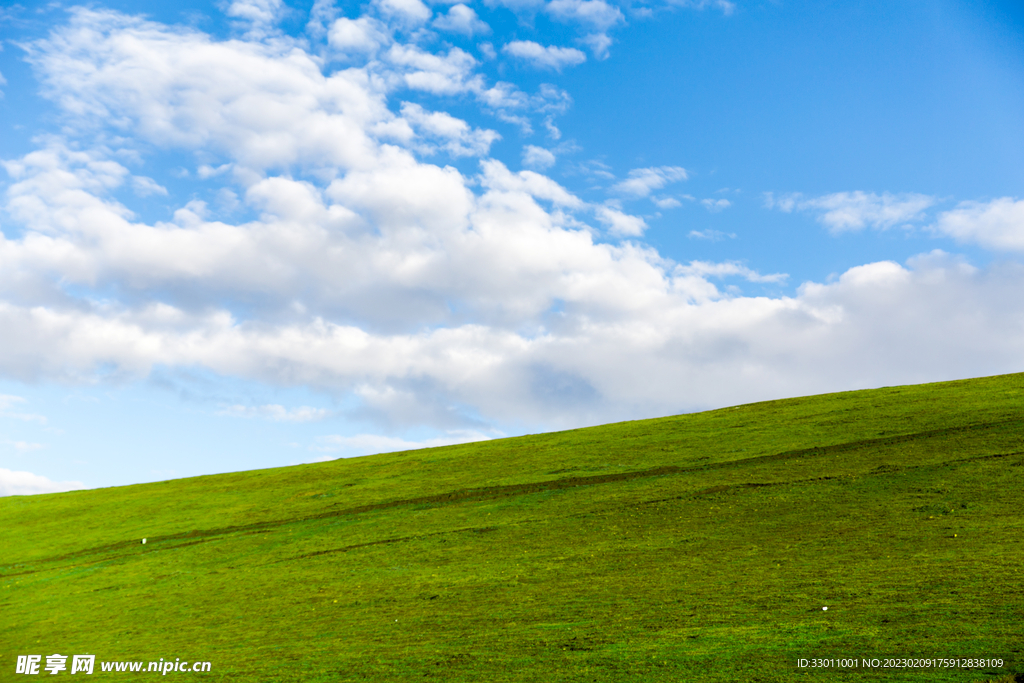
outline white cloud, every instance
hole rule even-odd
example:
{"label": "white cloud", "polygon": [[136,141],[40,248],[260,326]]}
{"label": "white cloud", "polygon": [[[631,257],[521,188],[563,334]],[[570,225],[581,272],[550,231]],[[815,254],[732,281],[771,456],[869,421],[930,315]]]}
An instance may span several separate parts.
{"label": "white cloud", "polygon": [[164,196],[168,195],[167,189],[157,183],[152,178],[141,176],[134,176],[132,179],[132,185],[135,192],[139,197],[144,197],[156,194]]}
{"label": "white cloud", "polygon": [[230,17],[242,19],[253,23],[266,24],[274,22],[280,15],[283,9],[283,4],[281,0],[233,0],[225,13]]}
{"label": "white cloud", "polygon": [[538,68],[559,71],[568,66],[575,66],[586,61],[586,55],[578,49],[552,46],[546,47],[532,41],[514,41],[507,44],[502,48],[503,52],[526,62]]}
{"label": "white cloud", "polygon": [[554,165],[556,161],[555,155],[549,150],[532,145],[527,145],[523,148],[522,159],[523,165],[536,170],[544,170]]}
{"label": "white cloud", "polygon": [[260,418],[280,422],[286,422],[303,423],[320,421],[332,415],[332,410],[303,406],[290,409],[278,404],[268,404],[260,406],[232,405],[224,407],[217,412],[217,415],[244,418]]}
{"label": "white cloud", "polygon": [[388,117],[383,93],[375,90],[364,72],[346,69],[324,77],[315,58],[284,44],[243,41],[218,42],[201,33],[182,29],[171,31],[155,24],[113,13],[74,9],[71,24],[54,31],[48,39],[29,45],[29,59],[42,75],[46,92],[71,116],[90,126],[116,123],[120,129],[158,146],[200,149],[234,158],[242,167],[255,169],[280,168],[293,164],[330,164],[345,168],[366,163],[375,151],[365,131],[366,124]]}
{"label": "white cloud", "polygon": [[327,27],[337,16],[340,10],[335,5],[334,0],[314,0],[306,27],[307,32],[315,38],[322,39],[327,33]]}
{"label": "white cloud", "polygon": [[603,181],[615,180],[615,175],[610,172],[611,167],[601,161],[594,159],[582,163],[577,165],[578,170],[585,175],[600,179]]}
{"label": "white cloud", "polygon": [[736,4],[728,0],[667,0],[667,4],[691,9],[702,10],[711,7],[719,10],[726,16],[730,16],[735,10]]}
{"label": "white cloud", "polygon": [[[796,297],[765,298],[724,295],[707,278],[731,276],[772,283],[782,276],[761,276],[736,264],[693,263],[668,273],[637,247],[591,247],[582,235],[561,254],[576,261],[554,278],[539,258],[557,262],[557,231],[532,235],[534,241],[495,245],[506,258],[505,267],[531,265],[534,277],[503,272],[497,262],[486,260],[489,278],[482,282],[463,266],[458,275],[509,293],[525,284],[537,294],[559,294],[567,313],[557,327],[527,334],[493,317],[493,322],[458,325],[410,334],[373,333],[319,319],[305,324],[269,326],[244,324],[222,316],[201,326],[170,330],[126,313],[115,317],[1,308],[0,323],[19,332],[5,345],[0,361],[4,373],[84,374],[96,365],[116,364],[120,370],[143,374],[154,364],[207,367],[215,372],[278,384],[300,384],[336,390],[367,384],[384,391],[389,387],[421,399],[468,406],[494,420],[527,419],[554,426],[690,410],[706,406],[819,391],[1011,371],[1024,359],[1024,307],[1018,294],[1024,274],[1019,267],[981,273],[938,254],[914,261],[909,268],[886,262],[852,268],[831,284],[804,284]],[[516,320],[528,312],[521,291],[516,301],[495,297],[490,306],[520,306]],[[503,193],[495,208],[507,212],[513,197]],[[603,253],[605,262],[586,263]]]}
{"label": "white cloud", "polygon": [[373,0],[373,4],[381,15],[395,24],[403,28],[413,28],[427,22],[433,13],[421,0]]}
{"label": "white cloud", "polygon": [[328,43],[332,48],[347,54],[371,54],[375,52],[381,47],[390,43],[390,39],[384,26],[374,19],[369,17],[362,17],[353,20],[345,17],[341,17],[332,23],[328,33]]}
{"label": "white cloud", "polygon": [[483,42],[478,45],[481,54],[485,59],[489,60],[493,60],[497,58],[497,53],[492,43],[488,42]]}
{"label": "white cloud", "polygon": [[709,199],[704,199],[700,202],[709,212],[719,212],[731,206],[731,202],[726,199]]}
{"label": "white cloud", "polygon": [[491,32],[490,27],[477,16],[476,11],[464,4],[460,3],[450,7],[447,13],[435,19],[432,25],[439,30],[462,34],[468,36],[485,35]]}
{"label": "white cloud", "polygon": [[613,191],[640,198],[648,196],[655,190],[663,188],[666,184],[688,179],[688,173],[684,168],[675,166],[664,166],[660,167],[640,168],[630,171],[626,180],[621,181],[612,187]]}
{"label": "white cloud", "polygon": [[553,18],[564,23],[576,24],[589,31],[579,41],[590,48],[595,58],[602,60],[608,57],[612,40],[607,33],[609,29],[625,21],[624,15],[617,7],[601,0],[553,0],[544,7],[544,11]]}
{"label": "white cloud", "polygon": [[45,477],[24,471],[16,471],[0,468],[0,496],[25,495],[31,495],[43,493],[62,492],[85,488],[83,483],[75,481],[54,482]]}
{"label": "white cloud", "polygon": [[488,188],[508,193],[523,193],[533,197],[550,201],[557,206],[572,208],[581,208],[585,205],[581,200],[554,181],[548,177],[532,171],[525,170],[513,175],[503,164],[495,160],[482,161],[483,178],[481,183]]}
{"label": "white cloud", "polygon": [[497,132],[490,130],[473,129],[467,123],[444,112],[428,112],[416,103],[403,102],[401,109],[402,117],[425,135],[443,141],[441,146],[454,156],[481,156],[487,154],[492,143],[501,137]]}
{"label": "white cloud", "polygon": [[606,33],[592,33],[583,37],[580,42],[590,48],[595,58],[602,60],[607,59],[609,55],[609,49],[613,41]]}
{"label": "white cloud", "polygon": [[784,195],[777,198],[771,193],[765,194],[766,206],[788,212],[795,210],[817,213],[817,220],[824,225],[834,234],[862,229],[867,226],[882,230],[901,223],[921,220],[924,211],[936,203],[936,197],[912,193],[894,194],[887,193],[879,194],[856,191],[835,193],[813,198],[805,198],[799,193]]}
{"label": "white cloud", "polygon": [[249,37],[260,39],[272,31],[273,27],[283,16],[286,10],[281,0],[233,0],[226,10],[227,16],[239,20],[241,24],[247,28]]}
{"label": "white cloud", "polygon": [[678,200],[672,197],[656,198],[652,197],[652,201],[659,209],[670,209],[679,207],[683,204]]}
{"label": "white cloud", "polygon": [[444,55],[433,54],[413,45],[396,45],[391,46],[385,58],[394,66],[404,70],[401,79],[406,87],[439,95],[450,95],[465,92],[479,92],[482,88],[482,78],[473,74],[477,62],[471,55],[454,46]]}
{"label": "white cloud", "polygon": [[974,243],[989,249],[1003,251],[1024,251],[1024,200],[1017,200],[1007,197],[984,202],[968,201],[962,202],[952,210],[941,213],[931,229],[935,233],[950,237],[962,243]]}
{"label": "white cloud", "polygon": [[740,276],[751,282],[760,283],[781,283],[787,279],[788,275],[780,273],[763,275],[737,262],[722,262],[718,263],[701,261],[693,261],[685,266],[677,266],[675,272],[683,277],[696,276],[700,278],[717,277]]}
{"label": "white cloud", "polygon": [[568,23],[578,23],[596,31],[603,33],[617,24],[624,23],[625,19],[622,13],[617,7],[601,0],[551,0],[543,10],[557,20]]}
{"label": "white cloud", "polygon": [[551,116],[547,116],[544,122],[544,125],[547,130],[549,139],[556,140],[561,139],[561,130],[555,125]]}
{"label": "white cloud", "polygon": [[[197,169],[196,176],[199,178],[204,180],[216,177],[225,173],[231,170],[232,166],[229,162],[216,167],[205,164],[200,165]],[[163,194],[167,194],[165,188]]]}
{"label": "white cloud", "polygon": [[410,441],[399,438],[373,434],[363,434],[352,436],[329,435],[318,438],[310,450],[328,452],[347,451],[346,456],[364,455],[429,448],[488,440],[493,437],[477,432],[469,431],[452,431],[444,436],[420,441]]}
{"label": "white cloud", "polygon": [[551,123],[552,116],[563,113],[571,106],[572,100],[568,93],[550,84],[542,84],[535,95],[529,95],[508,82],[498,82],[489,88],[478,88],[473,91],[478,101],[487,108],[495,110],[497,118],[520,127],[524,135],[531,135],[533,131],[528,119],[522,116],[527,113],[534,112],[545,115],[545,126],[551,133],[552,129],[557,133],[557,129]]}
{"label": "white cloud", "polygon": [[[146,377],[154,367],[195,368],[242,380],[323,390],[356,401],[370,418],[397,430],[420,427],[488,432],[493,425],[529,423],[553,429],[796,394],[1011,371],[1024,362],[1024,271],[1009,264],[978,271],[943,254],[929,254],[904,265],[886,262],[855,267],[826,284],[804,283],[793,296],[746,296],[740,288],[781,282],[738,263],[673,263],[633,240],[609,243],[583,221],[594,216],[614,236],[637,237],[647,225],[613,202],[593,207],[537,170],[511,171],[499,161],[482,157],[477,175],[418,159],[418,144],[457,145],[484,154],[487,134],[448,113],[411,105],[394,114],[402,88],[456,96],[510,116],[564,111],[569,98],[551,86],[529,95],[507,83],[486,86],[466,52],[389,43],[373,61],[325,74],[320,61],[297,45],[214,38],[114,14],[75,10],[71,27],[60,27],[28,51],[49,96],[63,111],[66,138],[42,140],[33,152],[4,163],[10,178],[2,202],[12,230],[0,236],[0,375],[29,381],[95,382]],[[248,219],[234,223],[199,201],[176,201],[173,219],[149,224],[114,197],[133,177],[114,150],[89,145],[98,127],[130,148],[201,152],[199,188],[233,193]],[[922,210],[922,198],[867,195],[863,202],[783,198],[779,208],[812,211],[836,225],[886,225]],[[683,168],[672,166],[634,169],[615,191],[643,198],[687,175]],[[297,408],[259,406],[235,411],[276,420],[317,416]],[[960,206],[966,220],[1002,226],[984,207]],[[586,174],[607,178],[607,168],[589,162]]]}
{"label": "white cloud", "polygon": [[616,207],[608,205],[595,206],[595,214],[599,221],[605,225],[613,235],[620,236],[633,237],[642,235],[647,226],[645,221],[639,217],[626,214]]}
{"label": "white cloud", "polygon": [[688,233],[688,237],[692,239],[699,239],[713,241],[719,241],[728,238],[733,239],[737,237],[737,235],[733,233],[726,233],[711,229],[705,229],[707,230],[699,231],[693,230]]}

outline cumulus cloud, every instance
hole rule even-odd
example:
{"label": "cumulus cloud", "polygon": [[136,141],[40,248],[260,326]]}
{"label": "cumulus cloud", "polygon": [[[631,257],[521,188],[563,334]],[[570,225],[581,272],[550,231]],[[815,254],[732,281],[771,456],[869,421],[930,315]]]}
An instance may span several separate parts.
{"label": "cumulus cloud", "polygon": [[[518,203],[528,196],[549,201],[556,206],[570,208],[581,208],[585,206],[581,200],[549,177],[527,170],[514,174],[496,159],[482,162],[482,184],[491,190],[483,199],[498,199]],[[524,203],[521,208],[528,208]]]}
{"label": "cumulus cloud", "polygon": [[533,128],[525,114],[536,112],[544,115],[544,124],[554,138],[560,134],[552,122],[553,116],[563,113],[571,106],[572,100],[567,92],[550,84],[542,84],[536,93],[531,95],[524,92],[512,84],[505,82],[498,82],[488,88],[478,88],[473,91],[476,98],[485,108],[493,110],[500,120],[519,126],[524,135],[533,135]]}
{"label": "cumulus cloud", "polygon": [[670,209],[679,207],[683,204],[678,200],[672,197],[662,197],[660,198],[652,197],[652,201],[659,209]]}
{"label": "cumulus cloud", "polygon": [[1007,197],[984,202],[968,201],[962,202],[952,210],[941,213],[931,229],[934,233],[950,237],[962,243],[974,243],[992,250],[1024,251],[1024,200],[1017,200]]}
{"label": "cumulus cloud", "polygon": [[591,33],[581,38],[581,42],[585,45],[590,48],[592,53],[597,59],[602,60],[607,59],[609,55],[609,49],[613,41],[606,33]]}
{"label": "cumulus cloud", "polygon": [[464,4],[460,3],[450,7],[447,13],[436,18],[432,24],[437,29],[468,36],[485,35],[491,32],[490,27],[477,16],[476,11]]}
{"label": "cumulus cloud", "polygon": [[555,154],[549,150],[533,145],[526,145],[523,150],[522,157],[523,165],[536,170],[544,170],[554,165],[556,161]]}
{"label": "cumulus cloud", "polygon": [[428,52],[414,45],[396,45],[391,46],[386,56],[391,65],[406,70],[400,77],[406,87],[439,95],[450,95],[465,92],[479,92],[482,88],[482,78],[473,73],[477,62],[470,54],[458,48],[453,47],[444,55]]}
{"label": "cumulus cloud", "polygon": [[332,23],[328,33],[328,44],[334,49],[347,54],[371,54],[391,41],[385,27],[376,20],[369,17],[361,17],[357,19],[342,17]]}
{"label": "cumulus cloud", "polygon": [[281,0],[233,0],[227,9],[226,14],[230,17],[243,19],[255,23],[268,24],[276,20],[283,10],[283,4]]}
{"label": "cumulus cloud", "polygon": [[559,22],[576,24],[589,31],[580,41],[589,47],[597,59],[607,59],[612,40],[607,34],[608,30],[620,23],[624,23],[625,19],[621,11],[616,7],[601,0],[553,0],[544,6],[544,11]]}
{"label": "cumulus cloud", "polygon": [[886,193],[880,194],[856,191],[835,193],[808,199],[797,193],[775,197],[771,192],[765,195],[765,206],[787,212],[797,210],[815,213],[819,222],[823,224],[834,234],[862,229],[868,226],[878,229],[884,229],[903,223],[920,220],[924,211],[936,203],[936,197],[914,193],[895,194]]}
{"label": "cumulus cloud", "polygon": [[545,12],[560,21],[579,23],[598,31],[606,31],[617,24],[625,21],[624,16],[618,8],[601,0],[551,0],[545,7]]}
{"label": "cumulus cloud", "polygon": [[463,120],[456,118],[445,112],[429,112],[419,105],[414,103],[404,102],[401,109],[402,117],[408,121],[425,136],[440,140],[443,148],[454,156],[481,156],[487,154],[492,143],[501,137],[498,133],[492,130],[473,129]]}
{"label": "cumulus cloud", "polygon": [[627,179],[620,182],[613,186],[612,190],[619,193],[639,198],[648,196],[655,190],[662,189],[666,184],[688,179],[688,173],[684,168],[676,166],[664,166],[634,169],[629,172]]}
{"label": "cumulus cloud", "polygon": [[[128,315],[113,320],[71,312],[59,314],[4,308],[0,320],[20,333],[4,351],[3,362],[16,355],[23,371],[30,360],[47,375],[114,362],[142,374],[155,363],[207,367],[220,373],[274,383],[341,389],[366,384],[424,397],[441,396],[454,405],[469,405],[491,418],[541,420],[550,425],[578,424],[617,416],[676,412],[724,402],[894,382],[1004,371],[1019,363],[1024,341],[1024,315],[1017,294],[1023,274],[1019,268],[981,274],[938,253],[905,267],[887,261],[851,269],[831,284],[804,284],[796,297],[766,298],[730,296],[717,289],[709,279],[735,276],[754,282],[778,282],[782,275],[762,276],[738,264],[693,263],[666,272],[653,255],[631,246],[616,252],[629,271],[615,266],[616,250],[606,249],[606,269],[572,269],[550,289],[564,296],[567,314],[556,327],[524,333],[499,324],[466,324],[409,334],[375,334],[324,320],[269,328],[228,319],[210,320],[204,328],[167,329]],[[587,256],[586,239],[578,243],[578,256]],[[534,262],[538,277],[545,278],[543,266]]]}
{"label": "cumulus cloud", "polygon": [[586,55],[578,49],[552,46],[544,46],[532,41],[514,41],[505,45],[502,49],[504,53],[528,63],[538,68],[559,71],[568,66],[574,66],[586,62]]}
{"label": "cumulus cloud", "polygon": [[334,0],[315,0],[310,10],[309,19],[306,25],[306,29],[309,35],[317,39],[321,39],[325,37],[327,33],[327,26],[339,15],[339,9],[335,5]]}
{"label": "cumulus cloud", "polygon": [[391,22],[403,28],[413,28],[422,24],[430,19],[432,12],[421,0],[373,0],[373,5],[382,16]]}
{"label": "cumulus cloud", "polygon": [[[612,28],[625,23],[625,17],[619,8],[603,0],[528,0],[485,0],[489,7],[501,6],[506,7],[520,16],[522,20],[531,23],[537,12],[542,12],[557,22],[570,25],[578,31],[577,43],[589,48],[596,59],[607,59],[613,39],[607,34]],[[539,67],[558,70],[565,66],[583,62],[583,53],[570,48],[542,47],[530,41],[516,41],[513,48],[517,57],[530,61]]]}
{"label": "cumulus cloud", "polygon": [[647,226],[642,218],[624,213],[617,207],[610,205],[595,206],[595,214],[599,221],[604,224],[613,235],[621,236],[634,237],[642,235]]}
{"label": "cumulus cloud", "polygon": [[[301,46],[280,41],[228,40],[110,13],[76,9],[70,23],[29,47],[29,57],[65,121],[62,138],[41,139],[33,151],[3,164],[9,176],[2,202],[13,231],[0,235],[0,375],[30,381],[92,382],[144,378],[156,367],[189,367],[247,381],[318,389],[356,401],[367,415],[395,429],[423,426],[488,434],[495,425],[528,423],[553,428],[670,413],[762,398],[1020,369],[1024,344],[1023,271],[1007,265],[980,271],[939,252],[902,264],[883,262],[853,268],[825,284],[805,283],[791,297],[759,294],[785,278],[733,262],[676,264],[635,240],[647,228],[643,217],[628,214],[614,201],[593,206],[537,170],[514,171],[486,155],[494,135],[444,111],[409,102],[408,90],[450,96],[511,116],[564,111],[570,100],[551,85],[531,96],[507,83],[485,84],[472,55],[453,48],[370,40],[377,57],[332,72]],[[175,211],[163,221],[145,221],[123,202],[135,178],[162,178],[147,168],[129,170],[120,151],[90,143],[97,128],[116,133],[127,149],[201,153],[195,188],[231,192],[247,217],[235,222],[197,199],[163,198]],[[845,199],[781,197],[779,209],[815,211],[830,226],[889,225],[925,210],[930,197],[847,194]],[[623,197],[647,197],[688,175],[680,166],[635,169],[613,189]],[[316,418],[318,409],[233,404],[227,414],[285,420]],[[962,206],[943,224],[1004,225],[1004,207]],[[459,168],[422,159],[421,145],[480,155],[478,165]],[[331,441],[319,445],[355,449],[384,443]],[[591,163],[587,174],[608,179],[605,167]],[[353,49],[358,39],[337,38],[333,47]]]}
{"label": "cumulus cloud", "polygon": [[141,197],[146,197],[152,195],[168,196],[168,190],[159,184],[151,178],[143,176],[136,176],[132,178],[132,184],[135,194]]}
{"label": "cumulus cloud", "polygon": [[25,495],[71,491],[86,488],[83,483],[75,481],[54,482],[43,476],[24,471],[13,471],[8,469],[0,468],[0,496]]}
{"label": "cumulus cloud", "polygon": [[483,57],[487,60],[493,60],[497,58],[497,52],[494,48],[493,44],[486,41],[478,44],[478,49]]}
{"label": "cumulus cloud", "polygon": [[286,12],[282,0],[233,0],[227,8],[226,15],[237,20],[244,27],[251,38],[261,38],[273,30],[274,26]]}
{"label": "cumulus cloud", "polygon": [[374,149],[364,129],[367,123],[387,117],[383,94],[368,86],[366,74],[347,69],[324,77],[314,57],[277,42],[217,42],[204,34],[186,30],[170,31],[156,24],[114,13],[76,9],[71,25],[30,46],[29,58],[43,78],[46,93],[58,101],[68,116],[94,126],[111,122],[132,135],[161,146],[200,149],[234,158],[241,166],[256,169],[281,168],[291,164],[332,164],[345,168],[365,162]]}

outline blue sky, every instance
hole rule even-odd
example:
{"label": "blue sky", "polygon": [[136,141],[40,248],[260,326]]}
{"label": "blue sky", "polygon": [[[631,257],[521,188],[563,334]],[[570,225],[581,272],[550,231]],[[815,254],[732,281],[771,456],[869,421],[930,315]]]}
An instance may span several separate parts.
{"label": "blue sky", "polygon": [[1024,125],[1024,11],[1011,2],[916,2],[866,7],[862,3],[558,0],[306,2],[227,0],[220,2],[23,3],[0,9],[0,494],[38,493],[274,466],[665,415],[788,396],[1024,370]]}

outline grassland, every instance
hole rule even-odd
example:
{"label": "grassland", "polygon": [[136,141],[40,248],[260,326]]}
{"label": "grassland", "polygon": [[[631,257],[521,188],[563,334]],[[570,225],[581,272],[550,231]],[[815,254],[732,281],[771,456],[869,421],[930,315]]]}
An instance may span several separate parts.
{"label": "grassland", "polygon": [[[171,678],[242,681],[575,681],[1013,681],[1024,664],[1024,374],[945,383],[870,390],[754,404],[696,414],[466,445],[107,489],[0,499],[0,680],[13,680],[17,654],[96,654],[98,661],[176,659],[212,661],[210,673],[168,673]],[[1003,668],[843,671],[799,668],[798,658],[1000,658]],[[95,677],[151,681],[156,674],[100,673]]]}

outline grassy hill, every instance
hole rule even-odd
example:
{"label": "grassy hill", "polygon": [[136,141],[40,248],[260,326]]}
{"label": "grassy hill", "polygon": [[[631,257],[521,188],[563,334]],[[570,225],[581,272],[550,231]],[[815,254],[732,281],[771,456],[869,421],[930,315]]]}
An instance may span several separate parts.
{"label": "grassy hill", "polygon": [[[243,681],[801,681],[805,680],[1012,681],[1024,662],[1024,373],[972,380],[844,393],[753,404],[695,414],[489,442],[107,489],[0,499],[0,680],[23,680],[14,674],[17,655],[96,654],[95,677],[152,681],[155,673],[100,672],[100,661],[211,661],[209,673],[167,673],[170,678]],[[934,669],[861,669],[862,658],[1002,658],[1004,665]],[[798,667],[800,658],[857,658],[856,670]]]}

